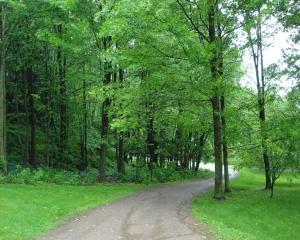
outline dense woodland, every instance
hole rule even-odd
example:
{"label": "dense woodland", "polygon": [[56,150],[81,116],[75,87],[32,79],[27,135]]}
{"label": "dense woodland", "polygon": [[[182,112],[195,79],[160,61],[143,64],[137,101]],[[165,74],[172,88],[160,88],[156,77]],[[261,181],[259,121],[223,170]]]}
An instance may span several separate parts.
{"label": "dense woodland", "polygon": [[[20,167],[33,169],[42,168],[84,173],[96,168],[98,181],[104,181],[108,178],[133,174],[135,181],[143,171],[152,176],[153,171],[171,169],[197,172],[200,163],[213,161],[215,165],[215,189],[214,198],[223,200],[225,191],[230,192],[228,164],[265,169],[266,189],[272,189],[276,180],[284,170],[297,171],[300,166],[300,121],[299,48],[300,6],[298,0],[163,0],[6,0],[2,1],[0,19],[1,52],[0,85],[0,164],[4,176],[13,172]],[[268,38],[281,35],[284,30],[290,34],[289,48],[284,51],[281,65],[265,65],[264,54]],[[253,71],[251,77],[256,89],[241,83],[248,70],[243,63],[244,53],[250,53]],[[293,85],[280,95],[280,82],[293,80]]]}

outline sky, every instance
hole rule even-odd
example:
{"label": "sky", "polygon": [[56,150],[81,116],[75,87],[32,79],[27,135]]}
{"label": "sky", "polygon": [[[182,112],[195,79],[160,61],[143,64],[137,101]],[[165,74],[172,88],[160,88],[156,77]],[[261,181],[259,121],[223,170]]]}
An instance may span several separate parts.
{"label": "sky", "polygon": [[[290,44],[290,33],[282,30],[277,30],[276,33],[271,36],[268,36],[267,39],[265,38],[266,47],[264,47],[264,62],[265,68],[270,65],[274,63],[278,64],[282,69],[286,66],[284,62],[283,55],[283,51],[288,48],[289,48]],[[243,68],[245,69],[246,73],[241,82],[242,85],[256,89],[256,82],[255,75],[254,66],[251,54],[250,55],[250,50],[246,50],[243,57]],[[285,95],[291,88],[293,85],[293,81],[283,77],[278,83],[280,88],[279,93],[281,96]],[[270,30],[270,25],[269,29],[265,29],[265,32],[271,32],[269,31],[275,32],[275,28]]]}

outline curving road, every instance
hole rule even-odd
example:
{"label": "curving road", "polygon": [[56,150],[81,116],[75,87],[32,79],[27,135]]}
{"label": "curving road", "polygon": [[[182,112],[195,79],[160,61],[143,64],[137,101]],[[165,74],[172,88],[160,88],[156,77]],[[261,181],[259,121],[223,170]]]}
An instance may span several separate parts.
{"label": "curving road", "polygon": [[189,204],[194,196],[203,193],[213,186],[213,179],[208,179],[185,183],[164,185],[157,188],[150,189],[140,192],[133,196],[118,201],[110,205],[98,208],[77,219],[75,219],[59,228],[52,231],[43,237],[38,240],[116,240],[118,239],[129,240],[200,240],[207,239],[206,234],[205,227],[199,224],[190,217],[189,210]]}

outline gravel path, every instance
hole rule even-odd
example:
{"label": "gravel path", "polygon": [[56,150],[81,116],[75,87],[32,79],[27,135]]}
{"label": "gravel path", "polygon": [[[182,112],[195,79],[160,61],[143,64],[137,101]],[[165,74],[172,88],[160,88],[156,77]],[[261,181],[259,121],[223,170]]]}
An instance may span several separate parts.
{"label": "gravel path", "polygon": [[209,179],[177,184],[170,184],[147,190],[138,193],[133,196],[118,201],[110,205],[95,209],[84,215],[67,223],[61,227],[50,232],[45,236],[37,239],[41,240],[117,240],[119,239],[128,240],[200,240],[207,239],[205,232],[204,226],[200,225],[190,217],[189,206],[193,197],[206,191],[213,186],[213,180]]}

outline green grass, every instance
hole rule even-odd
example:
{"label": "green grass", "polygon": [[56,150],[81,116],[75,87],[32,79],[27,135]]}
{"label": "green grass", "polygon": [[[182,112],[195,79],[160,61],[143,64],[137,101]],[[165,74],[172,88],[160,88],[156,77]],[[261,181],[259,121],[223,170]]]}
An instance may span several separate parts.
{"label": "green grass", "polygon": [[194,217],[200,221],[207,223],[211,226],[212,230],[216,232],[217,239],[236,240],[293,240],[300,239],[300,180],[297,179],[290,182],[287,175],[282,176],[278,181],[275,191],[274,199],[270,199],[269,195],[269,191],[263,190],[264,184],[264,179],[262,174],[258,172],[249,171],[244,170],[239,177],[232,182],[233,193],[228,194],[225,201],[218,201],[212,200],[212,193],[206,193],[203,197],[194,200],[192,208]]}
{"label": "green grass", "polygon": [[65,219],[80,213],[90,208],[109,203],[119,198],[129,195],[138,190],[142,189],[146,185],[124,184],[85,186],[44,185],[20,185],[8,184],[0,185],[0,240],[16,240],[29,239],[56,226]]}

